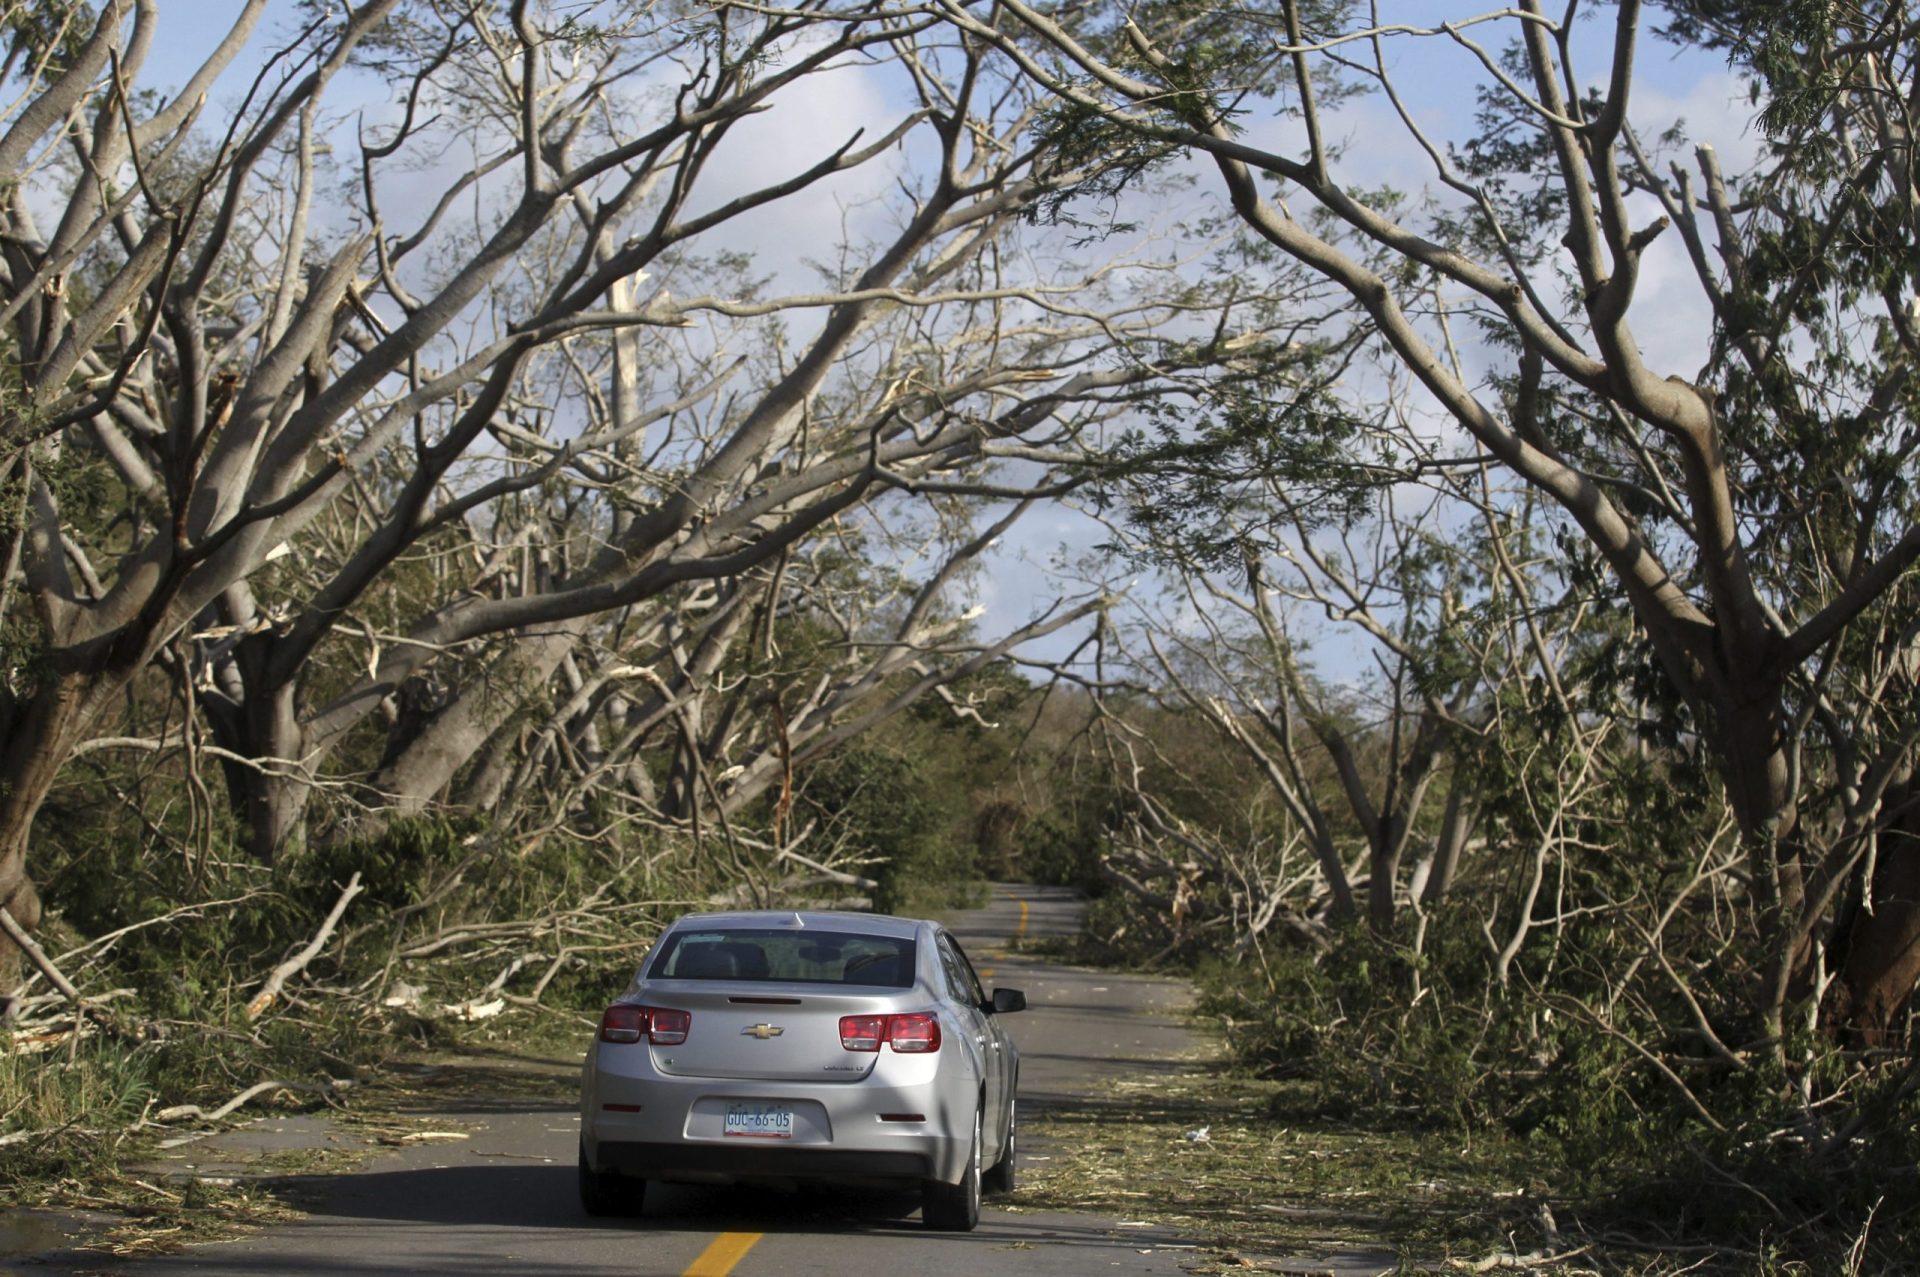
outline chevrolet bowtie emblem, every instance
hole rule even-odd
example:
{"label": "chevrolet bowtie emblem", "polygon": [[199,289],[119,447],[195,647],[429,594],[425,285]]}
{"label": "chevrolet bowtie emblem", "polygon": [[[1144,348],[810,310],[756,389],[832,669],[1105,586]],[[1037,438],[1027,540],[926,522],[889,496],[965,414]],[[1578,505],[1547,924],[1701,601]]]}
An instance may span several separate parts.
{"label": "chevrolet bowtie emblem", "polygon": [[783,1027],[762,1023],[749,1026],[742,1030],[742,1035],[750,1035],[763,1041],[773,1037],[781,1036],[784,1032]]}

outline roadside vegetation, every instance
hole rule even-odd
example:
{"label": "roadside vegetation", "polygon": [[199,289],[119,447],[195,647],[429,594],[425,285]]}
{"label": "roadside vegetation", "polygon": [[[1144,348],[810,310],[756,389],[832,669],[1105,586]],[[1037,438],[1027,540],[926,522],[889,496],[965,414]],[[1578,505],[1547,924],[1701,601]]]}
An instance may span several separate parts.
{"label": "roadside vegetation", "polygon": [[[1251,1220],[1353,1198],[1414,1255],[1601,1271],[1858,1272],[1920,1268],[1920,1085],[1914,996],[1920,960],[1920,297],[1912,7],[1880,0],[1633,0],[1554,12],[1528,0],[1439,26],[1379,25],[1362,3],[768,7],[631,0],[247,5],[202,32],[196,6],[129,0],[0,1],[0,1164],[14,1201],[167,1203],[123,1171],[146,1142],[276,1105],[353,1108],[397,1055],[595,1012],[666,917],[689,907],[828,905],[919,913],[976,901],[989,878],[1075,883],[1095,896],[1090,942],[1103,960],[1197,974],[1229,1064],[1126,1106],[1152,1118],[1113,1147],[1121,1186],[1196,1105],[1222,1113],[1216,1146],[1174,1147]],[[1680,119],[1674,67],[1739,118]],[[181,83],[150,82],[159,27]],[[863,103],[831,137],[818,104]]]}
{"label": "roadside vegetation", "polygon": [[[113,1202],[163,1214],[167,1194],[121,1173],[168,1137],[279,1108],[382,1113],[395,1103],[396,1079],[386,1066],[495,1036],[541,1043],[578,1035],[622,989],[659,927],[682,911],[804,900],[923,913],[980,903],[987,887],[971,848],[973,813],[962,789],[924,787],[919,772],[967,765],[970,729],[913,713],[822,774],[822,792],[801,789],[797,805],[828,802],[850,865],[881,870],[858,883],[795,888],[740,874],[725,850],[705,849],[679,835],[586,845],[562,837],[502,855],[480,821],[458,826],[427,818],[394,821],[375,838],[311,845],[265,869],[218,845],[190,874],[156,857],[138,812],[101,791],[131,780],[109,774],[56,792],[53,803],[93,814],[57,823],[42,844],[42,889],[58,906],[37,937],[61,974],[89,991],[81,1011],[31,979],[0,1064],[0,1175],[15,1203],[101,1207]],[[263,1004],[264,987],[287,961],[303,960]]]}
{"label": "roadside vegetation", "polygon": [[[1329,983],[1309,970],[1277,970],[1271,986],[1238,966],[1203,961],[1193,1019],[1203,1045],[1178,1069],[1115,1082],[1099,1099],[1030,1114],[1030,1147],[1046,1151],[1024,1171],[1017,1208],[1086,1211],[1178,1230],[1198,1247],[1191,1272],[1245,1272],[1281,1256],[1295,1263],[1335,1253],[1378,1257],[1405,1274],[1526,1271],[1637,1277],[1690,1273],[1814,1276],[1906,1271],[1913,1253],[1900,1187],[1871,1172],[1872,1158],[1911,1157],[1912,1112],[1884,1111],[1855,1177],[1837,1181],[1712,1145],[1677,1114],[1666,1118],[1664,1136],[1645,1134],[1662,1111],[1658,1098],[1622,1116],[1618,1057],[1596,1062],[1587,1086],[1511,1072],[1464,1077],[1459,1049],[1380,1030],[1355,1036],[1326,1031]],[[1137,952],[1082,943],[1027,945],[1027,951],[1060,960],[1136,969]],[[1344,1006],[1383,1019],[1405,1017],[1348,986]],[[1489,1032],[1486,1008],[1454,1005],[1452,1014]],[[1857,1210],[1858,1230],[1828,1224]],[[1173,962],[1169,974],[1196,975],[1187,963]]]}

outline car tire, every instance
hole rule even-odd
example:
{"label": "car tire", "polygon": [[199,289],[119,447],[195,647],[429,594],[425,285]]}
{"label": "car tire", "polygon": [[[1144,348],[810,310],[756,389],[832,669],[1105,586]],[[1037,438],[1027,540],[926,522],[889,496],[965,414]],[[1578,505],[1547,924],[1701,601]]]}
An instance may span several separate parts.
{"label": "car tire", "polygon": [[986,1191],[998,1195],[1012,1194],[1017,1187],[1017,1100],[1009,1108],[1006,1137],[999,1160],[985,1172],[983,1186]]}
{"label": "car tire", "polygon": [[982,1116],[977,1108],[973,1130],[973,1137],[966,1172],[959,1184],[948,1184],[935,1180],[925,1181],[923,1188],[923,1223],[929,1230],[971,1232],[977,1227],[980,1215],[982,1176],[981,1168]]}
{"label": "car tire", "polygon": [[578,1180],[581,1204],[586,1214],[593,1217],[627,1217],[639,1215],[644,1204],[646,1181],[610,1171],[596,1171],[590,1166],[583,1145],[579,1157]]}

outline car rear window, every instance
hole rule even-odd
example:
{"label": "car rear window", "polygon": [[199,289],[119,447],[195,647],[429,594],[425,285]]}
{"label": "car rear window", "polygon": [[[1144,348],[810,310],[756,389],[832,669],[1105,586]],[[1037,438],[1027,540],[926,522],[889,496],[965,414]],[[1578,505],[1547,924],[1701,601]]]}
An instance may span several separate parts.
{"label": "car rear window", "polygon": [[669,935],[647,965],[649,979],[734,980],[841,984],[873,987],[906,988],[914,982],[916,940],[848,932],[814,930],[729,928],[722,930],[685,930]]}

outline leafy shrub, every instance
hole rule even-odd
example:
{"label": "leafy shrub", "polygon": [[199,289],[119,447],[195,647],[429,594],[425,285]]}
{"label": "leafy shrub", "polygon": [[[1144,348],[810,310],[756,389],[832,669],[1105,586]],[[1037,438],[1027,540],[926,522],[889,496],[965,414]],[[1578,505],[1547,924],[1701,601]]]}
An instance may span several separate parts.
{"label": "leafy shrub", "polygon": [[1033,882],[1050,885],[1070,886],[1097,892],[1102,886],[1099,874],[1100,857],[1105,841],[1105,834],[1098,824],[1087,819],[1083,811],[1075,809],[1067,811],[1047,811],[1023,825],[1016,834],[1016,863],[1023,874]]}
{"label": "leafy shrub", "polygon": [[[1453,1140],[1505,1140],[1593,1225],[1639,1228],[1647,1222],[1751,1250],[1757,1237],[1785,1256],[1823,1256],[1827,1271],[1849,1271],[1847,1253],[1870,1218],[1879,1221],[1870,1255],[1889,1272],[1920,1260],[1915,1237],[1893,1222],[1920,1212],[1920,1087],[1911,1063],[1861,1061],[1828,1042],[1805,1037],[1789,1045],[1803,1076],[1826,1076],[1822,1089],[1850,1097],[1838,1128],[1806,1110],[1784,1072],[1767,1065],[1729,1070],[1688,1039],[1684,1008],[1647,997],[1615,1005],[1610,1028],[1602,1027],[1606,985],[1589,974],[1618,958],[1619,939],[1604,922],[1574,923],[1536,943],[1557,945],[1560,980],[1552,987],[1498,985],[1480,932],[1481,908],[1464,898],[1432,916],[1419,952],[1355,925],[1337,930],[1329,951],[1273,950],[1239,964],[1217,956],[1201,963],[1202,1010],[1220,1021],[1239,1060],[1265,1075],[1304,1079],[1310,1104],[1289,1090],[1276,1117],[1429,1130]],[[1709,1001],[1737,996],[1732,972],[1696,974],[1696,996]],[[1656,1047],[1710,1118],[1640,1053]]]}
{"label": "leafy shrub", "polygon": [[879,885],[873,903],[881,912],[915,914],[975,904],[984,899],[985,887],[973,847],[954,836],[955,808],[965,795],[942,792],[928,781],[918,758],[864,746],[843,749],[810,771],[800,798],[824,820],[830,840],[841,839],[862,853]]}

